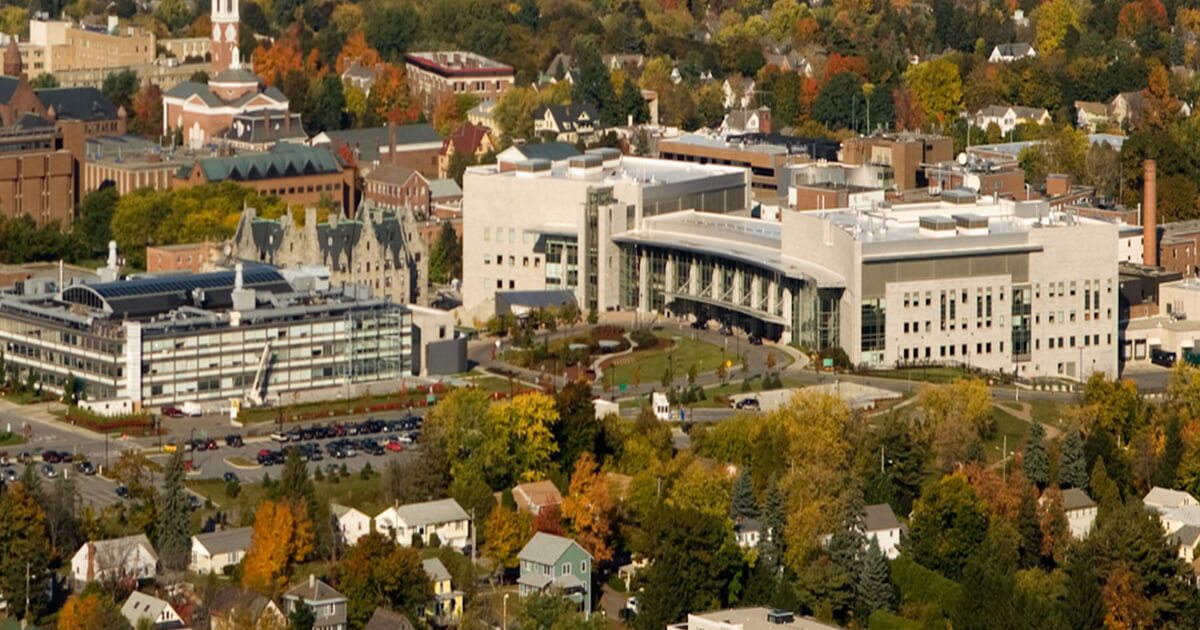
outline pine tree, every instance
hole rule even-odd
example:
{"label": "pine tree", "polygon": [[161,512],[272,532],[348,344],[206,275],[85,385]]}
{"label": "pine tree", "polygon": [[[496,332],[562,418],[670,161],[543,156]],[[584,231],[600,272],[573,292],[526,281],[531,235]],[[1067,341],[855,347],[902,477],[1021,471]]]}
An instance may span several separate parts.
{"label": "pine tree", "polygon": [[758,514],[757,506],[753,491],[749,470],[743,470],[735,481],[732,491],[731,515],[735,520],[741,518],[757,518]]}
{"label": "pine tree", "polygon": [[1017,525],[1020,538],[1019,561],[1021,568],[1026,569],[1036,567],[1040,562],[1043,537],[1033,492],[1029,490],[1022,493],[1021,502],[1019,508]]}
{"label": "pine tree", "polygon": [[[268,493],[269,498],[278,501],[298,501],[305,505],[311,522],[315,524],[331,523],[327,504],[318,500],[314,483],[310,477],[306,464],[297,449],[292,449],[288,455],[279,481],[273,484]],[[314,526],[315,550],[318,555],[324,556],[332,549],[333,535],[331,527]],[[347,475],[343,464],[343,476]]]}
{"label": "pine tree", "polygon": [[1035,420],[1027,437],[1028,442],[1025,448],[1023,463],[1026,477],[1040,488],[1044,488],[1049,482],[1049,460],[1044,442],[1045,436],[1044,427]]}
{"label": "pine tree", "polygon": [[173,570],[181,570],[187,567],[190,550],[190,534],[189,503],[184,485],[184,472],[182,452],[177,451],[172,456],[165,469],[163,502],[157,529],[156,549],[164,567]]}
{"label": "pine tree", "polygon": [[1072,429],[1066,435],[1062,443],[1060,473],[1060,479],[1062,487],[1071,487],[1086,490],[1088,486],[1088,476],[1082,438],[1078,430]]}
{"label": "pine tree", "polygon": [[45,501],[42,479],[36,468],[35,464],[32,461],[26,465],[21,479],[26,494],[33,498],[40,506]]}
{"label": "pine tree", "polygon": [[1097,520],[1103,520],[1106,515],[1110,514],[1122,505],[1122,501],[1120,491],[1116,483],[1109,477],[1103,457],[1099,457],[1093,467],[1090,484],[1092,495],[1098,505]]}
{"label": "pine tree", "polygon": [[769,485],[761,512],[763,537],[760,541],[759,550],[759,556],[766,568],[776,572],[781,565],[785,547],[783,532],[786,521],[786,515],[783,497],[776,482],[773,478]]}
{"label": "pine tree", "polygon": [[880,610],[894,610],[898,603],[898,593],[890,573],[890,566],[875,537],[871,537],[863,556],[862,566],[856,584],[856,592],[860,617],[865,620],[874,612]]}
{"label": "pine tree", "polygon": [[1153,485],[1170,488],[1175,486],[1179,466],[1183,456],[1184,446],[1181,435],[1181,428],[1178,418],[1171,418],[1165,428],[1165,443],[1163,451],[1158,459],[1153,476]]}
{"label": "pine tree", "polygon": [[853,486],[849,491],[842,508],[841,523],[831,536],[828,547],[828,553],[831,561],[849,576],[856,576],[861,573],[863,550],[866,544],[865,526],[863,520],[865,511],[860,490]]}

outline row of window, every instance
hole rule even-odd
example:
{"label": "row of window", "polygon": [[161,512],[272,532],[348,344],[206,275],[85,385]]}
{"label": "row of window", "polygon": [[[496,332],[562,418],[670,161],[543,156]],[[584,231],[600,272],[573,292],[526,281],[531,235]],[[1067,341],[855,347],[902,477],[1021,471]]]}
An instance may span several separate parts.
{"label": "row of window", "polygon": [[[528,256],[522,256],[522,267],[530,267],[532,261],[533,268],[540,268],[541,264],[541,257],[536,255],[532,257]],[[501,255],[494,256],[496,266],[504,265],[505,256]],[[516,256],[510,255],[508,258],[508,267],[516,267]],[[484,254],[484,265],[491,265],[493,258],[491,254]]]}
{"label": "row of window", "polygon": [[[506,229],[502,227],[497,227],[494,232],[495,238],[495,242],[500,243],[505,242],[505,233]],[[517,230],[514,228],[507,228],[507,243],[516,243],[516,236]],[[483,240],[491,243],[493,235],[493,229],[489,227],[485,227],[483,233]],[[529,244],[532,237],[531,233],[527,231],[522,231],[522,244]]]}
{"label": "row of window", "polygon": [[306,186],[294,186],[266,189],[262,191],[264,194],[276,196],[280,196],[286,194],[295,194],[314,193],[340,191],[342,187],[342,182],[331,183],[315,185],[310,184]]}

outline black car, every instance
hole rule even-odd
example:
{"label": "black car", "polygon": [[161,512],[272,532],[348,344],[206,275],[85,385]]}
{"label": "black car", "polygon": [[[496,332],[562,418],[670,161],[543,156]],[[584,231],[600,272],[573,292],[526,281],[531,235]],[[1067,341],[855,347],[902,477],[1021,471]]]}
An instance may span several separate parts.
{"label": "black car", "polygon": [[737,409],[742,410],[757,411],[761,409],[760,404],[757,398],[744,398],[736,402],[735,405]]}
{"label": "black car", "polygon": [[226,445],[230,447],[239,447],[244,445],[244,441],[242,437],[238,434],[229,434],[225,439]]}
{"label": "black car", "polygon": [[81,474],[88,476],[96,475],[96,470],[93,464],[88,461],[83,461],[76,464],[76,471]]}
{"label": "black car", "polygon": [[1173,366],[1177,360],[1177,356],[1176,353],[1155,348],[1151,350],[1151,362],[1154,364],[1169,368]]}
{"label": "black car", "polygon": [[46,463],[58,463],[62,460],[60,454],[56,451],[51,450],[43,453],[42,460]]}
{"label": "black car", "polygon": [[750,334],[748,337],[748,342],[752,345],[762,345],[763,341],[761,337],[756,334]]}
{"label": "black car", "polygon": [[117,486],[116,493],[119,497],[123,498],[127,498],[129,496],[129,492],[128,487],[122,484]]}
{"label": "black car", "polygon": [[223,474],[223,480],[227,483],[239,480],[237,476],[234,472],[228,471]]}

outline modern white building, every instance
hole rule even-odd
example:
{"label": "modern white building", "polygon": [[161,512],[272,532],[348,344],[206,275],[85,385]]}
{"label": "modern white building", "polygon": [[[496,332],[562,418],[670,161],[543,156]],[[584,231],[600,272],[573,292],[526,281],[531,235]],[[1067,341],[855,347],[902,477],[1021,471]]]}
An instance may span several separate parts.
{"label": "modern white building", "polygon": [[500,155],[497,164],[468,168],[464,176],[463,223],[464,278],[463,303],[469,314],[490,316],[496,290],[572,290],[582,311],[617,308],[617,252],[609,236],[628,229],[644,218],[694,208],[723,214],[749,208],[749,174],[746,169],[623,156],[615,149],[597,149],[559,160],[525,159],[520,153]]}
{"label": "modern white building", "polygon": [[71,576],[75,585],[80,588],[89,582],[128,579],[139,581],[153,578],[157,573],[158,556],[145,533],[122,538],[85,542],[71,559]]}
{"label": "modern white building", "polygon": [[393,540],[403,546],[411,546],[415,538],[419,538],[425,546],[433,543],[435,535],[440,545],[460,549],[470,544],[471,519],[467,512],[452,498],[433,501],[389,507],[375,517],[376,530],[391,536]]}
{"label": "modern white building", "polygon": [[198,574],[221,573],[243,560],[250,545],[252,534],[252,527],[244,527],[194,535],[192,539],[191,559],[189,565],[189,570]]}
{"label": "modern white building", "polygon": [[352,546],[356,544],[358,540],[372,531],[372,520],[370,516],[354,508],[337,504],[331,504],[331,510],[337,522],[339,539],[342,544]]}

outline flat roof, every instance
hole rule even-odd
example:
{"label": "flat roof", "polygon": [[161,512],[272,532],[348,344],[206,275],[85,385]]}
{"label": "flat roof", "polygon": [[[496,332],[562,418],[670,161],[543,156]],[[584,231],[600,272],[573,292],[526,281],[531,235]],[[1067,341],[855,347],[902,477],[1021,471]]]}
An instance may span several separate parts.
{"label": "flat roof", "polygon": [[503,74],[513,75],[512,67],[473,52],[465,51],[422,51],[409,53],[405,55],[406,62],[439,74],[453,76],[477,76]]}
{"label": "flat roof", "polygon": [[[746,169],[740,167],[694,163],[660,159],[624,156],[617,165],[596,168],[594,173],[579,175],[571,175],[568,160],[551,162],[547,174],[535,176],[535,178],[550,178],[560,180],[571,180],[592,182],[617,183],[623,182],[638,183],[648,186],[678,183],[701,180],[714,176],[744,173]],[[472,172],[485,174],[495,177],[518,177],[518,170],[501,171],[498,164],[484,166],[469,167]]]}

